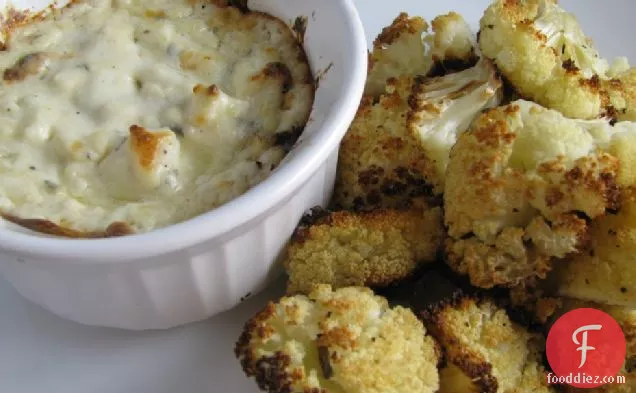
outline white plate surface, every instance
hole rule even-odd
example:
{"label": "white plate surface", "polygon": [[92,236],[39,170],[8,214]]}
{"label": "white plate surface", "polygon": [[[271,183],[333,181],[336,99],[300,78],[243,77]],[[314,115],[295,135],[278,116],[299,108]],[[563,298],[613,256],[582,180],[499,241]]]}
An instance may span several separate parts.
{"label": "white plate surface", "polygon": [[[204,322],[168,331],[136,333],[90,328],[62,320],[23,300],[0,277],[0,393],[254,393],[258,392],[253,382],[244,377],[232,353],[233,345],[245,320],[270,299],[282,294],[282,283],[243,304],[239,308]],[[631,18],[636,12],[636,3],[632,0],[562,0],[563,6],[577,15],[587,33],[595,40],[603,56],[610,57],[625,55],[636,65],[636,46],[630,41],[635,29]],[[401,11],[430,18],[440,13],[456,10],[475,26],[489,0],[396,0],[390,1],[356,0],[369,41]]]}

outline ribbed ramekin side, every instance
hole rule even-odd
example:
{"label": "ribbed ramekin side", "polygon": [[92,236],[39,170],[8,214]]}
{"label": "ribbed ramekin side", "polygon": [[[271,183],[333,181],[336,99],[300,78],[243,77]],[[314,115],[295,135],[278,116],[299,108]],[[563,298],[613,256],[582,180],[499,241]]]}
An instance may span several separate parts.
{"label": "ribbed ramekin side", "polygon": [[319,205],[325,206],[331,194],[335,175],[337,152],[334,152],[291,197],[223,241],[214,239],[172,254],[125,264],[71,265],[56,262],[31,260],[18,255],[0,255],[0,268],[9,282],[27,299],[60,316],[83,324],[136,330],[163,329],[201,320],[232,308],[263,289],[282,273],[281,260],[286,243],[303,214],[312,207]]}

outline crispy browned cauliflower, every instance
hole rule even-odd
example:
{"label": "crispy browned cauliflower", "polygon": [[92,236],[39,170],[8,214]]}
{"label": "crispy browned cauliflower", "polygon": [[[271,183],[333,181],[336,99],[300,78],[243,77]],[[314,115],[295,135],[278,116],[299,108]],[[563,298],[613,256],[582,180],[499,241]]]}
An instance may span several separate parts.
{"label": "crispy browned cauliflower", "polygon": [[601,58],[590,39],[585,36],[576,18],[561,8],[556,0],[527,0],[521,1],[495,0],[485,12],[480,22],[479,46],[484,56],[494,61],[501,72],[522,97],[533,100],[546,107],[558,110],[568,117],[587,119],[608,116],[622,120],[636,120],[635,97],[636,82],[625,58],[620,58],[610,67],[607,61]]}
{"label": "crispy browned cauliflower", "polygon": [[[619,209],[620,189],[617,183],[620,159],[600,149],[609,146],[613,127],[605,121],[585,121],[568,119],[556,111],[547,109],[528,101],[519,100],[510,104],[488,111],[475,120],[468,131],[461,134],[451,153],[447,172],[444,198],[445,220],[449,236],[446,247],[448,264],[459,273],[468,275],[473,285],[484,288],[500,285],[513,287],[538,277],[542,278],[551,268],[551,258],[563,258],[581,251],[588,241],[588,220],[601,217],[608,211]],[[620,122],[615,128],[624,128]]]}
{"label": "crispy browned cauliflower", "polygon": [[388,210],[378,210],[359,214],[348,212],[336,212],[324,215],[311,225],[301,225],[297,230],[288,249],[288,254],[284,264],[289,277],[287,288],[289,293],[308,293],[315,284],[329,284],[336,288],[351,286],[361,286],[380,287],[402,279],[408,276],[422,264],[434,261],[442,243],[443,233],[441,208],[435,208],[427,210],[414,209],[402,211]]}
{"label": "crispy browned cauliflower", "polygon": [[561,264],[555,273],[557,292],[563,296],[592,301],[605,304],[636,307],[636,273],[634,268],[636,261],[636,133],[633,129],[633,123],[623,122],[613,126],[613,134],[607,150],[621,162],[616,182],[623,190],[621,194],[621,209],[596,220],[590,226],[590,244],[586,252],[568,258],[567,263]]}
{"label": "crispy browned cauliflower", "polygon": [[632,67],[627,71],[621,73],[605,84],[609,86],[607,90],[610,98],[610,102],[616,107],[616,116],[618,120],[623,120],[636,121],[636,68]]}
{"label": "crispy browned cauliflower", "polygon": [[442,347],[447,366],[440,371],[440,393],[491,393],[554,392],[553,388],[547,385],[544,369],[541,362],[542,337],[529,332],[511,320],[505,310],[486,299],[479,300],[465,296],[456,302],[432,306],[429,311],[423,313],[426,326]]}
{"label": "crispy browned cauliflower", "polygon": [[558,311],[562,306],[562,299],[555,295],[555,290],[549,285],[552,285],[552,279],[555,275],[553,270],[548,275],[546,279],[533,282],[529,287],[523,284],[510,288],[508,295],[509,305],[519,311],[524,312],[526,316],[532,322],[540,324],[546,324]]}
{"label": "crispy browned cauliflower", "polygon": [[387,208],[401,208],[411,206],[425,206],[439,203],[439,197],[443,191],[445,170],[449,152],[457,137],[483,109],[497,105],[501,98],[501,83],[491,63],[485,60],[466,70],[434,78],[417,77],[413,78],[405,77],[388,80],[386,93],[375,104],[370,97],[364,99],[352,124],[341,145],[334,199],[336,206],[347,209],[366,210],[382,207]]}
{"label": "crispy browned cauliflower", "polygon": [[432,165],[426,158],[417,140],[407,130],[407,116],[410,109],[408,103],[413,81],[411,77],[403,77],[389,80],[386,93],[375,104],[371,97],[364,97],[352,123],[340,146],[339,157],[333,200],[335,209],[369,210],[380,208],[424,207],[435,204],[432,188],[427,182],[426,176],[433,171]]}
{"label": "crispy browned cauliflower", "polygon": [[477,65],[469,69],[442,77],[434,78],[416,77],[409,100],[410,109],[407,120],[409,131],[415,136],[424,152],[427,160],[431,163],[434,172],[426,175],[436,194],[442,194],[444,187],[444,180],[449,158],[449,153],[459,134],[467,129],[475,118],[482,110],[499,105],[502,97],[502,83],[492,63],[487,60],[480,60]]}
{"label": "crispy browned cauliflower", "polygon": [[376,97],[384,93],[387,79],[404,76],[427,75],[437,67],[449,67],[459,69],[465,68],[475,62],[475,40],[469,26],[459,14],[453,12],[439,16],[432,21],[432,34],[428,33],[429,27],[427,22],[421,17],[410,17],[405,13],[400,13],[389,26],[385,27],[373,42],[373,50],[369,56],[369,68],[365,94]]}
{"label": "crispy browned cauliflower", "polygon": [[603,304],[607,303],[606,307],[615,304],[634,308],[635,301],[633,294],[631,267],[633,242],[631,241],[636,223],[631,224],[635,215],[636,201],[634,197],[634,184],[636,184],[636,174],[634,162],[636,158],[636,135],[630,122],[617,123],[612,129],[613,134],[606,150],[621,162],[616,179],[621,190],[620,210],[594,220],[589,226],[589,243],[583,252],[569,257],[555,265],[555,269],[545,279],[528,286],[520,285],[510,289],[512,304],[526,309],[534,314],[539,322],[543,322],[561,307],[559,295],[574,297]]}
{"label": "crispy browned cauliflower", "polygon": [[636,307],[636,200],[631,200],[624,203],[619,213],[607,215],[592,224],[590,234],[591,244],[588,251],[570,258],[556,270],[558,277],[558,293],[563,296],[598,302],[598,303]]}
{"label": "crispy browned cauliflower", "polygon": [[273,393],[430,393],[437,392],[439,385],[437,366],[439,359],[439,351],[434,340],[426,334],[424,326],[410,310],[400,307],[390,308],[386,299],[374,295],[369,288],[349,287],[333,291],[328,285],[319,285],[308,296],[300,295],[282,298],[276,303],[271,303],[247,323],[235,349],[237,355],[247,376],[254,377],[262,390]]}

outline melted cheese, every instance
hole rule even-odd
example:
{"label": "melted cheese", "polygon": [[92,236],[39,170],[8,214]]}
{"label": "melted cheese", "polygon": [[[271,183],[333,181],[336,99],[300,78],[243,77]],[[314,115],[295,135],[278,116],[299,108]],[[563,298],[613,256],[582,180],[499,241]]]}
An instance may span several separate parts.
{"label": "melted cheese", "polygon": [[87,0],[51,12],[43,19],[12,30],[0,55],[0,206],[0,212],[17,217],[43,219],[80,231],[100,231],[113,222],[127,222],[135,231],[146,231],[188,219],[223,204],[266,178],[286,153],[275,144],[276,134],[304,127],[313,101],[313,83],[305,56],[289,28],[280,21],[259,13],[242,13],[235,8],[173,0]]}

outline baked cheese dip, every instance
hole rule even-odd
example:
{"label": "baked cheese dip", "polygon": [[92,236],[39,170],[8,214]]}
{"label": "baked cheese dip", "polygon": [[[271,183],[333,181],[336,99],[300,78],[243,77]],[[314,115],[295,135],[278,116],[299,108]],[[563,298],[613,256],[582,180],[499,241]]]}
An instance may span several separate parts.
{"label": "baked cheese dip", "polygon": [[41,232],[78,237],[96,237],[148,231],[194,217],[237,197],[267,177],[276,168],[305,126],[313,103],[314,84],[307,58],[294,32],[283,22],[271,16],[228,5],[224,0],[196,3],[177,0],[87,0],[25,18],[15,13],[4,21],[0,49],[0,210],[6,219]]}

